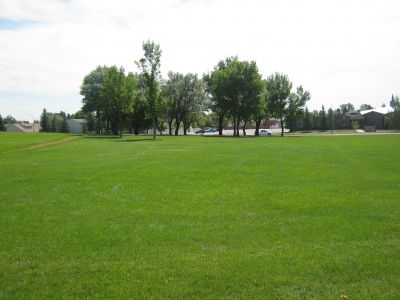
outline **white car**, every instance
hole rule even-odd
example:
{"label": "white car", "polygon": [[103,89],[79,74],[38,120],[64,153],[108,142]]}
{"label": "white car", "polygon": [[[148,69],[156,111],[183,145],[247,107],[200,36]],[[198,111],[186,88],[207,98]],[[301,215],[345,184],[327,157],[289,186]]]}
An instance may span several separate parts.
{"label": "white car", "polygon": [[270,136],[272,135],[272,131],[269,129],[260,129],[259,131],[259,135],[262,136]]}

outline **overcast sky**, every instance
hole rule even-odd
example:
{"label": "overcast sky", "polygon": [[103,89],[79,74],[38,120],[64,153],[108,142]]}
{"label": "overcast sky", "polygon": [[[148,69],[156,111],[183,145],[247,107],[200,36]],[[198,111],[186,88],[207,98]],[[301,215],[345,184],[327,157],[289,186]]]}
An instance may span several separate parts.
{"label": "overcast sky", "polygon": [[30,120],[39,118],[42,109],[72,113],[80,109],[81,101],[79,90],[83,77],[98,65],[113,65],[122,66],[128,71],[137,71],[134,61],[143,56],[142,41],[150,39],[160,44],[162,51],[161,67],[164,77],[169,70],[202,74],[211,71],[218,61],[235,54],[242,60],[255,60],[264,79],[274,72],[286,73],[296,86],[301,84],[310,91],[312,97],[308,104],[309,109],[320,108],[323,103],[327,108],[350,102],[357,107],[364,102],[379,108],[383,102],[389,103],[392,94],[400,94],[400,0],[337,0],[333,1],[311,0],[248,0],[244,1],[228,0],[134,0],[130,1],[68,0],[0,0],[0,113],[4,116],[10,114],[19,119]]}

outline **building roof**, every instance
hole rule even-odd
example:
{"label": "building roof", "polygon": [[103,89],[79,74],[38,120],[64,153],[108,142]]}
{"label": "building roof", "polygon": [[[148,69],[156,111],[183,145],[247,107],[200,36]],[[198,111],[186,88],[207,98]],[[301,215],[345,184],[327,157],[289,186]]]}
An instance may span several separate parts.
{"label": "building roof", "polygon": [[371,112],[374,112],[382,114],[386,114],[390,113],[394,111],[392,107],[380,107],[382,108],[377,108],[368,110],[360,111],[360,114],[363,115],[367,114]]}
{"label": "building roof", "polygon": [[14,131],[31,132],[38,132],[40,129],[40,124],[38,123],[25,123],[20,122],[16,123],[13,123],[5,124],[5,127],[9,130],[10,128],[14,128]]}

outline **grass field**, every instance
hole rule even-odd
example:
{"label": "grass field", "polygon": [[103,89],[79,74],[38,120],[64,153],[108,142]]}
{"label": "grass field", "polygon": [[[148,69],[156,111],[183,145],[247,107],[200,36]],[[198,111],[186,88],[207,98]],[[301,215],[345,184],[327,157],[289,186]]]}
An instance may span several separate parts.
{"label": "grass field", "polygon": [[163,137],[154,142],[147,137],[101,138],[83,137],[37,149],[13,151],[57,139],[65,139],[65,135],[0,134],[0,237],[0,298],[9,299],[37,298],[111,298],[288,299],[339,299],[341,292],[351,299],[400,299],[400,136],[357,136],[261,138]]}
{"label": "grass field", "polygon": [[5,132],[0,134],[0,154],[8,152],[17,150],[21,150],[29,147],[33,147],[62,140],[71,136],[70,134],[64,134],[56,133],[58,134],[50,133],[45,134],[39,133],[13,133]]}

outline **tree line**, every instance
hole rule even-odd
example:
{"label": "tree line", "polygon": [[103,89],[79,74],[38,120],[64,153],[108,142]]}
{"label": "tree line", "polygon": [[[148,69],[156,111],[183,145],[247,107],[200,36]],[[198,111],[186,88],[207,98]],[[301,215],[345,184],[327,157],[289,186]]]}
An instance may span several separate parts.
{"label": "tree line", "polygon": [[68,117],[65,112],[61,111],[60,113],[50,113],[45,109],[43,109],[40,119],[40,131],[43,132],[58,132],[65,133],[69,132],[68,124],[67,121]]}
{"label": "tree line", "polygon": [[[250,125],[255,126],[255,134],[258,135],[263,120],[273,119],[280,124],[282,137],[286,127],[293,131],[348,129],[353,127],[348,113],[355,108],[350,102],[335,109],[322,106],[321,110],[309,111],[306,105],[311,96],[301,85],[295,88],[286,74],[275,73],[263,80],[255,61],[242,61],[235,57],[229,57],[218,62],[212,71],[200,77],[196,74],[189,73],[185,74],[170,71],[166,79],[161,78],[160,68],[162,52],[159,45],[151,41],[143,42],[143,57],[134,62],[139,67],[140,73],[126,73],[123,67],[109,66],[99,66],[84,77],[80,90],[82,97],[82,109],[71,117],[63,112],[57,113],[49,113],[44,109],[40,118],[41,132],[68,132],[67,118],[85,118],[85,131],[91,133],[120,135],[124,132],[137,134],[152,127],[153,139],[158,131],[162,134],[167,128],[169,135],[178,135],[181,130],[185,136],[191,126],[206,127],[217,127],[219,135],[223,135],[223,130],[228,124],[233,126],[234,136],[239,136],[241,129],[246,135],[246,127]],[[390,129],[400,129],[399,97],[392,97],[391,105],[395,111],[387,119],[386,126]],[[4,130],[4,124],[16,121],[10,115],[3,119],[0,114],[0,130]],[[363,104],[359,110],[371,109],[371,105]]]}
{"label": "tree line", "polygon": [[[216,125],[219,135],[223,135],[223,128],[228,124],[233,125],[234,136],[239,136],[240,129],[246,135],[246,126],[255,124],[255,134],[259,136],[259,130],[263,120],[272,118],[280,124],[282,137],[285,126],[293,131],[300,130],[304,131],[315,130],[352,129],[352,124],[348,113],[355,109],[351,103],[343,104],[338,108],[326,110],[324,106],[319,110],[309,111],[305,105],[312,95],[300,85],[294,88],[287,75],[278,73],[273,74],[263,80],[255,61],[242,61],[235,57],[229,57],[218,62],[211,72],[200,77],[196,74],[183,74],[170,71],[166,79],[160,77],[161,50],[159,45],[151,41],[143,42],[143,57],[135,62],[141,72],[135,74],[131,73],[126,74],[123,68],[100,66],[84,77],[80,92],[83,97],[82,113],[87,117],[87,131],[99,134],[120,134],[124,131],[136,134],[151,127],[154,139],[157,130],[161,133],[167,129],[169,135],[178,135],[181,129],[185,136],[190,126]],[[387,127],[395,128],[397,123],[389,120]],[[371,109],[371,105],[363,104],[359,110]]]}
{"label": "tree line", "polygon": [[256,135],[258,135],[261,121],[270,116],[274,116],[279,119],[282,126],[285,118],[297,119],[303,115],[306,102],[310,99],[310,93],[300,86],[294,91],[287,75],[276,73],[263,80],[255,61],[241,61],[236,57],[229,57],[217,63],[212,72],[205,74],[201,78],[196,74],[189,73],[185,74],[170,71],[166,79],[161,78],[160,72],[161,50],[159,45],[151,41],[143,42],[144,57],[135,62],[141,72],[136,74],[125,72],[123,68],[99,66],[84,77],[80,92],[83,97],[82,113],[86,114],[87,124],[87,131],[99,134],[108,134],[121,135],[123,131],[136,134],[145,129],[151,127],[154,138],[157,130],[162,132],[168,127],[168,135],[177,135],[181,129],[186,136],[188,130],[191,126],[198,125],[211,114],[216,113],[218,117],[218,125],[219,135],[223,134],[223,127],[228,122],[232,123],[234,128],[234,135],[238,137],[241,126],[244,133],[247,125],[251,123],[256,123]]}

